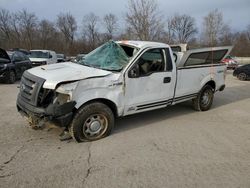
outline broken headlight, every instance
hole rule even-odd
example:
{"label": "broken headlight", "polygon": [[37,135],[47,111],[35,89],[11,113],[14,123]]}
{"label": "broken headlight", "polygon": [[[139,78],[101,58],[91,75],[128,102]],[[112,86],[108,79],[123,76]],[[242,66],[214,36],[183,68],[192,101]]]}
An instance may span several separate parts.
{"label": "broken headlight", "polygon": [[56,90],[56,97],[53,102],[53,103],[57,102],[59,104],[63,104],[72,100],[72,91],[77,87],[78,81],[71,83],[61,84]]}

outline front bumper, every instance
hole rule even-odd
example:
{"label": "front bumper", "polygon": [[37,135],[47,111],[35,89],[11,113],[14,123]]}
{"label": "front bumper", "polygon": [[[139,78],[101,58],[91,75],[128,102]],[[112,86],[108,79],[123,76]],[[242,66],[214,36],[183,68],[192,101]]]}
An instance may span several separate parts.
{"label": "front bumper", "polygon": [[17,100],[17,110],[23,115],[27,117],[35,117],[40,119],[44,119],[55,122],[58,125],[62,127],[65,127],[69,125],[72,120],[73,116],[73,110],[75,106],[76,102],[75,101],[71,101],[63,104],[62,105],[56,104],[51,104],[49,105],[45,108],[34,106],[24,101],[20,95],[19,93]]}
{"label": "front bumper", "polygon": [[46,61],[36,62],[32,61],[32,63],[31,61],[32,67],[38,67],[36,66],[46,65],[48,63]]}

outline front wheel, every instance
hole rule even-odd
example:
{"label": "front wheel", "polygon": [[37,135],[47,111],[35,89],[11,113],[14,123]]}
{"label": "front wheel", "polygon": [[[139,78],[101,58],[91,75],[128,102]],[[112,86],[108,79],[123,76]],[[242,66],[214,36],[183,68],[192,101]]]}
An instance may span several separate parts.
{"label": "front wheel", "polygon": [[112,110],[106,105],[102,103],[98,102],[94,102],[86,105],[79,109],[79,110],[74,117],[70,126],[70,132],[73,138],[78,142],[88,141],[92,141],[100,139],[109,135],[111,132],[114,126],[114,116]]}
{"label": "front wheel", "polygon": [[244,81],[246,80],[247,76],[245,73],[241,73],[238,75],[238,79]]}
{"label": "front wheel", "polygon": [[11,70],[8,74],[8,75],[6,79],[6,83],[11,84],[13,84],[16,80],[15,72]]}
{"label": "front wheel", "polygon": [[210,109],[212,105],[213,102],[214,92],[212,87],[208,85],[207,85],[205,86],[204,86],[198,95],[197,98],[193,99],[193,106],[195,110],[200,111],[206,111]]}

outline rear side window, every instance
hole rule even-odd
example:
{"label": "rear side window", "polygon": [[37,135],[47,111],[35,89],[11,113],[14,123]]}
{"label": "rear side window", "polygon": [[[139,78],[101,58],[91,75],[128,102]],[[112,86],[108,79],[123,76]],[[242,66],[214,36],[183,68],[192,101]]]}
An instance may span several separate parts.
{"label": "rear side window", "polygon": [[179,46],[171,46],[172,51],[175,52],[181,52],[181,47]]}
{"label": "rear side window", "polygon": [[202,65],[207,64],[211,64],[220,63],[220,62],[227,52],[229,50],[218,50],[216,51],[211,51],[196,53],[191,54],[186,61],[184,66]]}
{"label": "rear side window", "polygon": [[18,55],[21,61],[23,61],[27,60],[25,54],[21,52],[17,52]]}
{"label": "rear side window", "polygon": [[165,63],[164,59],[163,50],[161,49],[153,49],[146,51],[138,60],[137,62],[139,66],[140,76],[146,76],[151,74],[152,73],[156,72],[160,72],[164,71],[165,67]]}

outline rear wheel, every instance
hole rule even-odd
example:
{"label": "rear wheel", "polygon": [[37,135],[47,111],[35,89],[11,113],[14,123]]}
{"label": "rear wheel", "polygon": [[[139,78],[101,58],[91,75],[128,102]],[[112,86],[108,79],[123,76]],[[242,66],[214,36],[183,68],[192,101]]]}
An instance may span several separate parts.
{"label": "rear wheel", "polygon": [[197,97],[198,98],[193,99],[193,106],[195,110],[200,111],[206,111],[210,109],[212,105],[213,101],[214,93],[213,88],[209,85],[205,85],[200,92]]}
{"label": "rear wheel", "polygon": [[241,73],[238,75],[238,79],[243,81],[246,80],[247,76],[245,73]]}
{"label": "rear wheel", "polygon": [[8,74],[7,78],[6,79],[6,83],[13,84],[16,80],[15,72],[14,71],[10,71]]}
{"label": "rear wheel", "polygon": [[106,105],[102,103],[96,102],[94,102],[86,105],[79,109],[79,110],[76,114],[70,126],[70,132],[73,138],[78,142],[88,141],[92,141],[100,139],[109,135],[111,132],[114,126],[114,117],[113,113],[110,108]]}

